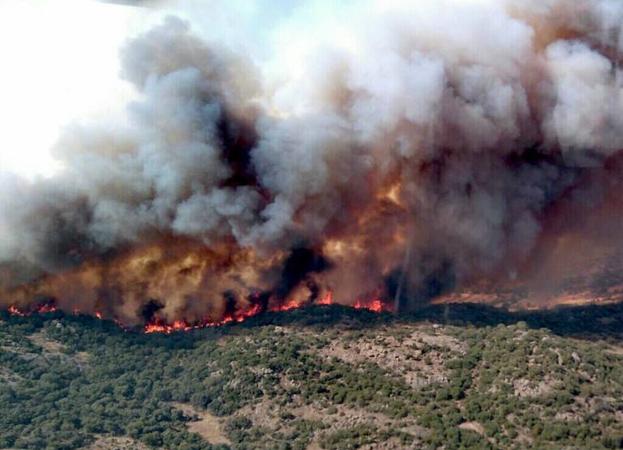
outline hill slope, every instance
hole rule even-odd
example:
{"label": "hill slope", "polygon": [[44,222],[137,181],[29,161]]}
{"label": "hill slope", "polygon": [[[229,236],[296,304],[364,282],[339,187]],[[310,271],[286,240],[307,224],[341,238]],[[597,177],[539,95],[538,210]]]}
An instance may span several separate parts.
{"label": "hill slope", "polygon": [[427,307],[415,315],[399,317],[337,307],[322,307],[261,316],[239,325],[171,335],[146,335],[122,330],[112,323],[84,317],[67,317],[57,313],[25,318],[0,315],[0,448],[156,448],[179,449],[228,448],[236,449],[461,448],[620,448],[623,443],[623,346],[620,335],[623,307],[616,305],[567,309],[550,312],[511,313],[479,305],[455,305]]}

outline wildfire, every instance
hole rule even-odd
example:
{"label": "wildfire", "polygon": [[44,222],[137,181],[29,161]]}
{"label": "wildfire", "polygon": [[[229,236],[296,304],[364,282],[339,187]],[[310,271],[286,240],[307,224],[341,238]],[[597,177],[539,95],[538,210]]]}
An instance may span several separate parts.
{"label": "wildfire", "polygon": [[57,310],[56,306],[52,304],[42,304],[37,307],[36,312],[41,314],[45,313],[49,313],[56,312]]}
{"label": "wildfire", "polygon": [[10,315],[24,317],[30,315],[34,313],[43,314],[48,313],[52,313],[58,311],[55,305],[51,303],[43,303],[45,304],[40,304],[35,308],[31,310],[27,311],[20,309],[16,306],[12,305],[8,307],[8,311]]}
{"label": "wildfire", "polygon": [[22,317],[27,315],[15,306],[11,305],[8,309],[9,314],[16,316],[19,316]]}
{"label": "wildfire", "polygon": [[152,323],[145,325],[144,330],[145,333],[165,333],[167,334],[178,331],[188,331],[194,328],[194,327],[181,320],[177,320],[170,324],[162,323],[158,322]]}
{"label": "wildfire", "polygon": [[329,305],[333,304],[333,293],[330,291],[328,291],[325,296],[324,296],[317,301],[316,304],[319,305]]}
{"label": "wildfire", "polygon": [[253,305],[252,307],[246,310],[224,315],[226,316],[219,320],[206,319],[197,323],[191,324],[183,320],[177,320],[170,324],[158,319],[144,326],[144,332],[148,334],[153,333],[163,333],[168,334],[180,331],[188,331],[201,328],[221,326],[226,324],[243,322],[246,319],[258,315],[261,311],[260,305]]}
{"label": "wildfire", "polygon": [[300,308],[302,306],[298,301],[291,299],[290,299],[279,305],[269,308],[270,311],[276,312],[283,311],[287,311]]}
{"label": "wildfire", "polygon": [[[232,323],[239,323],[251,317],[258,315],[264,311],[275,312],[283,312],[306,307],[308,304],[300,302],[294,299],[290,299],[283,302],[263,308],[260,304],[255,304],[246,309],[228,313],[220,319],[216,320],[209,318],[196,322],[191,323],[181,319],[168,324],[164,319],[157,318],[144,326],[143,331],[148,334],[157,333],[170,334],[176,332],[182,332],[201,328],[222,326]],[[8,313],[14,316],[25,317],[37,313],[42,314],[56,312],[58,308],[52,303],[44,303],[29,311],[24,311],[13,305],[9,306]],[[377,313],[392,310],[389,304],[385,303],[378,297],[367,301],[357,300],[351,307],[355,309],[365,309]],[[329,291],[313,303],[316,305],[325,306],[334,305],[332,292]],[[97,319],[104,320],[104,315],[97,310],[94,315]],[[126,327],[118,321],[114,320],[120,327],[126,329]],[[80,314],[79,309],[74,309],[73,314],[76,315]]]}
{"label": "wildfire", "polygon": [[352,306],[356,309],[367,309],[374,312],[379,313],[385,311],[390,311],[391,309],[378,298],[372,300],[369,302],[363,302],[359,300]]}

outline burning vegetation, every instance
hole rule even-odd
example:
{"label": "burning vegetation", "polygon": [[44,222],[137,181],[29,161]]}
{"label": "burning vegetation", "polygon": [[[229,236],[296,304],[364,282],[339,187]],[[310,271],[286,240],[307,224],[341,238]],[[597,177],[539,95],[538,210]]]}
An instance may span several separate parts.
{"label": "burning vegetation", "polygon": [[345,304],[373,310],[407,311],[428,300],[485,283],[502,286],[517,283],[548,290],[547,276],[559,280],[584,247],[603,249],[606,256],[620,252],[622,239],[620,228],[623,140],[622,4],[608,0],[573,0],[473,2],[445,1],[371,2],[334,9],[334,15],[352,18],[334,29],[321,26],[325,17],[310,19],[308,28],[291,27],[295,17],[284,20],[283,29],[296,29],[297,56],[284,41],[257,55],[236,53],[225,40],[207,40],[176,16],[129,40],[121,52],[122,76],[136,88],[138,100],[128,106],[122,125],[75,125],[67,130],[54,149],[64,169],[52,178],[30,182],[5,173],[0,180],[0,304],[18,315],[44,303],[163,332],[239,321],[264,311],[278,311],[311,304]]}
{"label": "burning vegetation", "polygon": [[[233,323],[240,323],[263,312],[279,312],[302,308],[310,305],[300,303],[294,300],[271,305],[261,304],[257,302],[243,310],[234,310],[224,313],[220,319],[216,320],[207,317],[202,320],[192,322],[182,319],[170,323],[155,314],[163,306],[154,302],[149,303],[144,307],[145,323],[142,330],[146,333],[162,333],[169,334],[175,332],[187,331],[209,327],[221,326]],[[53,301],[36,305],[31,305],[28,310],[23,310],[11,304],[7,310],[10,315],[20,317],[26,317],[33,314],[41,314],[52,313],[58,310]],[[355,309],[363,309],[378,313],[391,311],[391,306],[378,299],[374,299],[370,301],[356,301],[351,307]],[[320,306],[329,306],[333,304],[331,292],[313,304]],[[97,319],[104,320],[104,315],[97,310],[94,315]],[[122,328],[126,328],[125,324],[114,317],[113,321]],[[81,313],[79,309],[73,309],[72,314],[77,316]]]}

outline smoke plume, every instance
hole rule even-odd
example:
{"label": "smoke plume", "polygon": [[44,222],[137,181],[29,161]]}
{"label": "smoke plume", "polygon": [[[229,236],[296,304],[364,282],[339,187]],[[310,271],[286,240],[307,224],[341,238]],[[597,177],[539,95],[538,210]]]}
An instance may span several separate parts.
{"label": "smoke plume", "polygon": [[[511,279],[551,255],[551,243],[567,233],[581,233],[598,224],[616,223],[623,209],[616,197],[621,187],[623,148],[623,3],[617,0],[361,1],[326,12],[331,2],[303,4],[282,21],[259,55],[242,51],[240,46],[208,37],[199,25],[172,16],[127,42],[121,51],[122,77],[135,87],[138,99],[127,106],[127,118],[67,128],[54,150],[64,169],[51,178],[30,182],[6,173],[0,179],[0,304],[24,306],[51,299],[62,309],[101,314],[135,324],[154,314],[165,320],[219,320],[227,311],[295,299],[304,304],[329,294],[340,304],[375,298],[402,309],[482,279]],[[620,246],[618,226],[603,226],[611,232],[610,246]],[[304,26],[295,17],[315,13]]]}

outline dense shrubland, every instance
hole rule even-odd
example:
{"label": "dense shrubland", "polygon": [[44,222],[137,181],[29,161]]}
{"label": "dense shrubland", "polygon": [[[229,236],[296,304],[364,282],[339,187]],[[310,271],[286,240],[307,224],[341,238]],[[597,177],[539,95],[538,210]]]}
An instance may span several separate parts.
{"label": "dense shrubland", "polygon": [[[242,449],[305,449],[312,442],[325,449],[373,448],[383,441],[390,449],[416,445],[425,448],[623,448],[623,349],[614,331],[623,329],[615,310],[581,309],[518,316],[478,307],[433,308],[402,318],[334,307],[263,316],[240,325],[162,336],[123,331],[114,324],[85,317],[66,317],[56,314],[25,318],[0,315],[0,448],[45,448],[68,449],[86,447],[99,436],[128,436],[152,448],[185,449],[233,448]],[[175,402],[193,405],[197,411],[206,410],[218,417],[231,444],[212,445],[187,427],[192,418],[174,406]],[[439,375],[417,385],[408,383],[408,370],[424,377],[435,367]]]}

